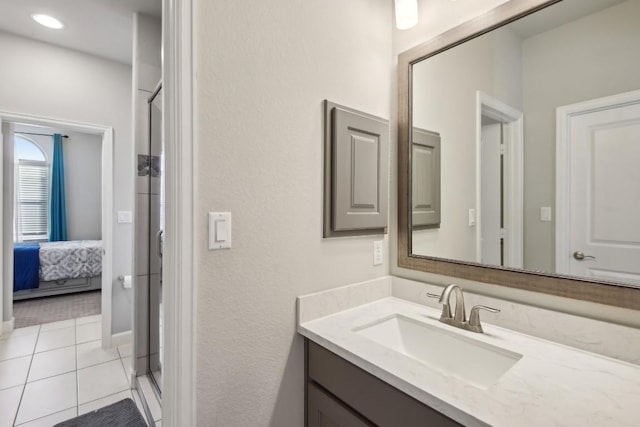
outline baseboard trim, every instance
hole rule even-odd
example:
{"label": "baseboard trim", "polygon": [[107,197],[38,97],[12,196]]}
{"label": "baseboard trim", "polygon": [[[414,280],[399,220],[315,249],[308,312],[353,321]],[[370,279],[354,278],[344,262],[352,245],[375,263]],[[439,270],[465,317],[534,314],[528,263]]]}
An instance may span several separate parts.
{"label": "baseboard trim", "polygon": [[0,330],[0,335],[3,333],[7,333],[12,331],[14,330],[15,322],[15,317],[12,317],[11,320],[5,321],[2,323],[2,327]]}
{"label": "baseboard trim", "polygon": [[133,336],[132,331],[124,331],[126,332],[122,332],[111,335],[111,347],[115,347],[127,344],[132,344],[133,342]]}

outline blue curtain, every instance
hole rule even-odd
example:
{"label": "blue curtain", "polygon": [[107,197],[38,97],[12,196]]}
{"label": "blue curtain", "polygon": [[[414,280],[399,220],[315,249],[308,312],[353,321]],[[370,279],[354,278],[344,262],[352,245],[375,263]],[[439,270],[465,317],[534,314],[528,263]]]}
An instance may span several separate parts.
{"label": "blue curtain", "polygon": [[54,134],[53,138],[54,140],[51,193],[49,220],[50,219],[49,241],[67,241],[66,213],[65,198],[64,171],[64,166],[63,155],[62,138],[61,134]]}

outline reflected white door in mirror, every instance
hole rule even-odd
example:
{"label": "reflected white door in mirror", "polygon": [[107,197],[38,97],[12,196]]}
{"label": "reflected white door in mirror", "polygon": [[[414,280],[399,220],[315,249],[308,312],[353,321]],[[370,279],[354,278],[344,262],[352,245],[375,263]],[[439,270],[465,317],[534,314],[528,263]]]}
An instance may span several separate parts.
{"label": "reflected white door in mirror", "polygon": [[557,174],[558,218],[556,271],[578,276],[640,284],[640,193],[637,188],[640,183],[640,168],[637,163],[640,158],[640,90],[558,108],[557,112],[558,134]]}

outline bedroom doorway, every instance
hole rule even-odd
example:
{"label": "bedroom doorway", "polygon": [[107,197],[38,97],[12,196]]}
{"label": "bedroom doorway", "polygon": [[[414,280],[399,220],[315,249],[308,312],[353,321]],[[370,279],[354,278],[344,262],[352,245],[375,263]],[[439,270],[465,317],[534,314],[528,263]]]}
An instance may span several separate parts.
{"label": "bedroom doorway", "polygon": [[[6,332],[41,319],[46,323],[60,320],[64,317],[90,319],[89,312],[100,311],[102,323],[91,324],[92,333],[108,344],[111,340],[112,248],[112,228],[113,130],[109,127],[0,112],[2,150],[2,171],[0,178],[4,191],[0,235],[2,241],[3,289],[0,299],[0,313],[3,319],[2,330]],[[49,205],[55,204],[56,192],[67,192],[61,214],[49,212]],[[67,183],[59,188],[51,184],[61,176],[67,178]],[[61,162],[59,154],[53,154],[64,146],[65,163]],[[22,313],[21,323],[16,323],[14,308]],[[46,297],[46,304],[40,303],[31,297]],[[51,222],[57,222],[64,225],[56,228]],[[58,216],[66,217],[66,221],[59,220]],[[94,185],[80,185],[80,181]],[[75,142],[72,151],[67,148]]]}

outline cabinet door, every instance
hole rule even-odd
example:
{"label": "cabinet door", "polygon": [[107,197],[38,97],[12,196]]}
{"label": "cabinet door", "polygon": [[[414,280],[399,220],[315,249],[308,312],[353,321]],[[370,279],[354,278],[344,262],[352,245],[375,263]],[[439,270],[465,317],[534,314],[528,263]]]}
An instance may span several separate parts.
{"label": "cabinet door", "polygon": [[326,394],[312,383],[308,384],[308,427],[369,427],[374,426],[360,418],[343,404]]}

